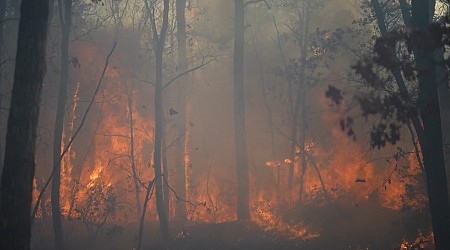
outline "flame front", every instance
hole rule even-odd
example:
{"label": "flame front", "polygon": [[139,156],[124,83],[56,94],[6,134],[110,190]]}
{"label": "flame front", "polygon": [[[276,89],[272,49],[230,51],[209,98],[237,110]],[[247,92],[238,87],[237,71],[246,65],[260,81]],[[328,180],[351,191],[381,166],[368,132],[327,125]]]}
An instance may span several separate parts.
{"label": "flame front", "polygon": [[[282,215],[298,206],[310,206],[323,207],[335,203],[351,207],[363,202],[372,202],[387,209],[399,211],[406,206],[420,210],[426,202],[426,196],[422,193],[411,194],[411,189],[421,189],[421,171],[414,154],[408,154],[404,157],[383,159],[382,163],[361,156],[366,154],[363,147],[344,134],[337,128],[332,128],[324,141],[308,139],[305,149],[305,173],[301,168],[301,150],[298,146],[293,160],[286,155],[252,158],[250,173],[250,208],[252,221],[267,231],[277,232],[293,239],[305,240],[320,237],[321,229],[309,224],[301,218],[295,220]],[[135,223],[139,218],[140,204],[145,198],[146,185],[153,179],[153,128],[154,120],[151,105],[153,87],[128,77],[136,72],[125,67],[123,59],[115,59],[106,72],[104,84],[95,100],[95,107],[91,112],[82,136],[67,153],[63,161],[61,197],[64,216],[98,221],[118,219]],[[196,223],[222,223],[236,220],[235,170],[227,152],[220,153],[221,147],[217,146],[217,154],[207,144],[217,138],[207,138],[205,143],[192,137],[203,132],[204,127],[197,128],[196,115],[188,102],[186,109],[185,134],[181,141],[167,141],[167,152],[169,171],[167,178],[171,186],[176,187],[172,144],[184,143],[183,161],[185,179],[186,201],[180,200],[171,195],[170,216],[175,214],[175,202],[186,202],[189,221]],[[90,93],[82,93],[81,89],[92,89],[97,82],[102,54],[98,54],[94,48],[77,43],[73,48],[86,66],[77,77],[77,83],[72,92],[72,103],[64,133],[64,141],[68,141],[79,124]],[[158,220],[153,196],[147,211],[146,220]],[[331,112],[327,112],[320,118],[323,123],[331,127],[336,118]],[[166,116],[166,131],[170,131],[175,125],[171,124],[177,117],[169,112]],[[294,182],[292,189],[288,187],[289,168],[294,165]],[[226,133],[218,144],[229,145]],[[97,211],[90,211],[94,203],[99,207]],[[170,105],[169,101],[166,105],[168,111]],[[121,53],[120,58],[127,56]]]}

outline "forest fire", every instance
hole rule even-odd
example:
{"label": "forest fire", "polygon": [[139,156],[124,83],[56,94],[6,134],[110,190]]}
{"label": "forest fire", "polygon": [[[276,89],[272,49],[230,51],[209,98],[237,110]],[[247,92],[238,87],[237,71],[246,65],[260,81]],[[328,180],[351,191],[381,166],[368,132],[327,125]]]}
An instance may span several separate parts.
{"label": "forest fire", "polygon": [[[363,154],[359,145],[336,128],[331,130],[331,138],[338,143],[321,148],[320,143],[308,142],[306,157],[307,167],[304,171],[300,166],[300,150],[297,146],[297,156],[292,160],[288,158],[263,162],[251,176],[250,212],[252,221],[268,233],[277,233],[293,240],[309,240],[321,237],[321,225],[313,225],[314,229],[300,220],[284,219],[282,214],[298,205],[328,206],[332,203],[350,202],[349,206],[367,201],[372,201],[385,208],[400,211],[406,205],[414,209],[422,209],[427,200],[423,194],[410,195],[408,190],[419,189],[421,172],[414,155],[399,150],[396,155],[383,158],[383,164],[388,165],[384,170],[378,170],[377,161],[370,162],[359,156]],[[113,223],[121,220],[129,222],[139,221],[142,203],[145,199],[145,183],[154,179],[152,153],[153,128],[152,113],[145,106],[145,98],[138,83],[127,79],[128,70],[117,60],[106,74],[106,83],[102,90],[102,94],[97,97],[97,115],[91,117],[89,131],[83,139],[90,147],[74,145],[64,158],[63,164],[61,197],[63,216],[77,218],[87,223],[102,225],[106,222]],[[186,188],[186,200],[180,199],[175,192],[177,184],[171,179],[178,173],[171,167],[166,177],[170,188],[171,205],[168,210],[171,219],[175,219],[177,203],[185,203],[188,211],[187,219],[193,223],[202,224],[218,224],[236,221],[235,203],[232,186],[236,184],[232,180],[229,187],[223,179],[229,175],[208,160],[197,163],[206,165],[200,169],[192,164],[199,159],[190,155],[196,151],[191,149],[184,153]],[[83,111],[80,93],[81,83],[95,82],[95,71],[77,76],[77,83],[74,87],[69,122],[64,134],[67,141],[78,123]],[[166,143],[167,160],[169,167],[172,162],[170,148],[179,143],[184,143],[189,148],[192,134],[196,133],[195,127],[190,126],[185,142],[168,136]],[[90,53],[78,53],[79,60],[91,64],[88,68],[93,69],[101,66],[94,66],[97,62]],[[151,195],[152,201],[147,209],[146,221],[158,220],[154,199]],[[288,168],[293,164],[296,181],[291,189],[287,188]],[[325,114],[323,118],[324,122],[330,122],[333,114]],[[79,51],[91,51],[82,45],[73,49]],[[170,131],[171,114],[167,113],[167,127]],[[258,183],[266,181],[273,182],[262,186]],[[304,195],[299,202],[299,189]],[[258,171],[270,171],[262,176]],[[74,164],[81,165],[75,171]]]}
{"label": "forest fire", "polygon": [[321,236],[315,233],[310,232],[306,227],[300,224],[290,225],[284,222],[273,210],[276,209],[276,204],[272,204],[272,202],[260,198],[255,202],[251,203],[253,204],[251,209],[252,213],[252,220],[257,224],[267,231],[273,231],[285,234],[292,239],[297,239],[306,240],[314,238]]}
{"label": "forest fire", "polygon": [[[39,39],[41,55],[33,61],[42,75],[34,76],[32,70],[13,72],[28,63],[20,53],[27,50],[20,38],[6,35],[24,26],[14,0],[7,0],[7,5],[0,4],[0,107],[10,115],[0,122],[8,131],[0,133],[1,169],[0,246],[21,245],[21,249],[138,249],[412,249],[445,250],[450,248],[449,232],[450,216],[448,160],[448,132],[444,129],[450,120],[445,104],[450,98],[442,79],[435,75],[448,77],[448,65],[431,66],[427,71],[418,66],[430,64],[428,55],[444,57],[449,47],[447,39],[439,40],[436,51],[429,51],[416,36],[427,34],[425,20],[415,20],[427,15],[417,1],[361,1],[351,4],[336,0],[325,2],[308,0],[264,1],[159,0],[155,1],[81,1],[63,0],[56,2],[46,32],[29,39],[30,46]],[[40,86],[21,90],[29,100],[21,101],[16,90],[22,80],[17,76],[32,77],[26,81]],[[30,224],[32,236],[23,240],[15,230],[28,230]],[[447,5],[435,13],[444,20],[450,11]],[[29,125],[14,124],[13,117],[23,118]],[[31,199],[31,216],[22,203]],[[22,21],[17,27],[8,23],[17,19]],[[8,53],[17,47],[17,59]],[[3,105],[2,100],[11,100],[11,107]],[[31,0],[22,0],[24,11]],[[17,156],[17,144],[24,155]],[[21,212],[21,218],[15,218],[16,210]],[[34,106],[21,110],[32,101]]]}
{"label": "forest fire", "polygon": [[[331,138],[338,143],[328,145],[323,149],[320,143],[307,142],[306,156],[307,168],[303,171],[300,166],[301,152],[298,146],[295,159],[285,159],[262,162],[251,176],[250,212],[252,221],[267,233],[276,233],[293,240],[309,240],[321,237],[321,225],[306,225],[302,220],[286,218],[282,214],[298,205],[328,206],[332,203],[350,202],[350,206],[367,201],[372,201],[385,208],[400,211],[406,205],[414,209],[421,209],[426,202],[426,196],[418,194],[411,197],[408,190],[417,189],[420,184],[421,173],[414,155],[401,151],[396,155],[383,158],[383,164],[389,166],[383,170],[378,170],[377,161],[370,162],[359,156],[362,152],[361,147],[336,128],[331,130]],[[97,99],[96,115],[91,117],[89,131],[82,140],[89,144],[89,148],[73,146],[64,158],[63,164],[61,197],[63,216],[77,218],[85,222],[100,225],[122,221],[139,221],[142,203],[145,199],[145,183],[154,179],[152,153],[153,128],[152,113],[145,106],[145,99],[140,84],[127,78],[128,71],[120,61],[115,61],[111,70],[106,71],[106,83]],[[218,224],[236,221],[237,216],[235,210],[235,198],[233,194],[233,181],[227,182],[223,180],[230,175],[214,165],[211,160],[201,161],[192,166],[199,159],[190,155],[198,153],[193,149],[184,151],[186,187],[186,200],[179,198],[175,192],[177,184],[173,182],[177,173],[173,167],[169,168],[167,178],[170,189],[170,206],[168,210],[171,219],[175,219],[177,203],[185,203],[188,211],[187,218],[190,222],[198,224]],[[86,72],[79,76],[72,92],[73,100],[67,128],[64,133],[66,140],[78,124],[83,111],[80,93],[81,83],[95,82],[96,74],[94,70],[90,73]],[[189,147],[196,128],[188,125],[189,129],[185,142],[168,136],[166,140],[167,162],[169,166],[173,163],[171,148],[178,143],[183,143]],[[93,69],[101,66],[94,66],[97,62],[90,53],[78,53],[79,60],[91,64],[88,68]],[[146,216],[146,221],[158,220],[153,194]],[[291,189],[287,188],[288,168],[293,164],[296,181]],[[167,113],[167,127],[170,132],[170,122],[177,118]],[[323,122],[331,122],[333,114],[324,114]],[[82,46],[74,49],[81,52],[91,50]],[[300,188],[302,193],[302,200],[298,201]],[[269,171],[264,176],[258,171]],[[260,182],[270,182],[260,187]],[[82,165],[74,170],[74,164]]]}

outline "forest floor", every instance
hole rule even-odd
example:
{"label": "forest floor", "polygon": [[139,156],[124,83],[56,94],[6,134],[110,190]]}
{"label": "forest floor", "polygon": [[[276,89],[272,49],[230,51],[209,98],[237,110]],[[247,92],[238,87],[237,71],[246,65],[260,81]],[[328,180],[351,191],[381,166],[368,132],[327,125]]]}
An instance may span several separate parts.
{"label": "forest floor", "polygon": [[[277,217],[284,223],[278,224],[269,224],[250,222],[200,223],[191,223],[184,225],[171,221],[171,232],[172,240],[170,249],[177,250],[230,250],[237,249],[248,250],[291,249],[314,250],[361,250],[365,249],[384,250],[390,250],[399,249],[404,238],[413,243],[417,237],[419,229],[423,229],[423,235],[429,235],[430,230],[427,221],[427,216],[423,214],[414,214],[390,210],[374,206],[368,203],[355,204],[342,206],[334,205],[319,207],[311,206],[284,212],[282,216]],[[106,223],[96,232],[96,226],[86,224],[79,220],[64,220],[64,230],[66,250],[134,250],[137,244],[137,222],[125,222],[120,220]],[[32,235],[32,250],[49,250],[54,249],[51,219],[37,220],[33,226]],[[143,249],[167,249],[161,244],[161,240],[158,222],[147,222],[144,232],[143,241]],[[433,250],[432,243],[426,243],[422,249]],[[300,227],[295,225],[304,225],[304,230]],[[279,229],[283,227],[290,230]]]}

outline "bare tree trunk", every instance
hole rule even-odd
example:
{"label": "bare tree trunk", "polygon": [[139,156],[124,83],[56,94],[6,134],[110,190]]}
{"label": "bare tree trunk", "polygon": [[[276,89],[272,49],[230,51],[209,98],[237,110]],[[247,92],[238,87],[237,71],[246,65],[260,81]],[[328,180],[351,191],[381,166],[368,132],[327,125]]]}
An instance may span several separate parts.
{"label": "bare tree trunk", "polygon": [[35,146],[36,142],[41,90],[46,69],[45,62],[48,18],[49,5],[48,0],[23,0],[21,8],[21,17],[19,26],[14,79],[7,128],[4,167],[1,180],[0,211],[0,249],[30,249],[31,225],[30,217],[35,167]]}
{"label": "bare tree trunk", "polygon": [[133,109],[133,95],[132,90],[128,89],[128,87],[126,83],[125,82],[125,86],[127,94],[127,98],[129,117],[130,139],[130,162],[132,173],[133,182],[134,184],[135,194],[137,214],[137,220],[138,222],[142,213],[141,211],[140,192],[140,185],[139,183],[137,171],[135,158],[134,141],[134,132]]}
{"label": "bare tree trunk", "polygon": [[159,36],[158,34],[155,16],[155,7],[153,4],[150,9],[148,2],[145,2],[149,16],[150,16],[154,43],[153,47],[155,55],[155,61],[156,65],[155,70],[156,79],[155,84],[154,112],[155,118],[154,164],[155,182],[156,206],[159,219],[161,232],[163,241],[166,245],[169,244],[170,238],[168,219],[164,204],[163,187],[162,164],[161,160],[162,154],[162,139],[164,130],[163,121],[164,120],[162,103],[163,85],[163,54],[168,26],[168,20],[170,4],[170,0],[163,0],[163,6],[162,23]]}
{"label": "bare tree trunk", "polygon": [[170,219],[170,194],[169,183],[170,179],[169,174],[169,168],[167,158],[167,147],[166,142],[167,138],[166,134],[164,134],[162,140],[162,175],[164,176],[163,183],[163,189],[164,205],[168,219]]}
{"label": "bare tree trunk", "polygon": [[[450,211],[445,164],[443,153],[441,120],[440,111],[440,105],[438,95],[438,85],[439,79],[437,75],[439,70],[435,64],[433,55],[436,51],[427,43],[429,39],[422,35],[427,34],[429,25],[431,20],[430,13],[434,13],[434,1],[412,0],[412,11],[411,26],[415,29],[416,35],[414,40],[416,63],[419,73],[419,107],[423,123],[424,133],[424,139],[422,147],[424,164],[426,172],[429,202],[430,210],[435,242],[435,246],[437,250],[450,249]],[[448,75],[445,75],[445,80],[448,81]]]}
{"label": "bare tree trunk", "polygon": [[[177,124],[177,128],[180,139],[181,138],[175,149],[176,185],[176,190],[177,194],[181,199],[186,200],[186,178],[184,154],[186,149],[186,145],[185,141],[187,140],[186,133],[187,113],[186,104],[187,100],[186,96],[187,88],[187,77],[183,77],[181,83],[178,87],[178,99],[177,107],[179,111],[179,120]],[[186,22],[185,18],[186,0],[176,0],[176,15],[177,27],[178,57],[178,67],[181,72],[185,72],[188,66],[186,36]],[[175,215],[177,220],[184,222],[187,218],[187,211],[185,202],[176,201]]]}
{"label": "bare tree trunk", "polygon": [[[306,99],[306,82],[304,79],[303,81],[301,93],[301,112],[302,120],[299,146],[300,144],[300,178],[299,182],[300,186],[299,193],[299,203],[303,202],[302,201],[302,198],[304,186],[305,176],[307,170],[307,166],[308,162],[306,159],[306,108],[305,106],[306,102],[305,97]],[[305,72],[304,71],[304,63],[306,63],[306,60],[302,59],[303,62],[301,68],[302,66],[301,71]],[[302,58],[306,58],[306,54],[305,56],[302,56]],[[302,52],[306,53],[306,49]]]}
{"label": "bare tree trunk", "polygon": [[54,239],[55,248],[59,250],[64,250],[63,234],[60,201],[61,171],[61,153],[62,137],[64,126],[64,119],[66,106],[69,71],[69,43],[71,27],[72,0],[66,0],[62,3],[63,0],[58,1],[59,16],[62,34],[61,41],[61,70],[59,92],[55,123],[54,141],[53,148],[53,163],[54,175],[52,183],[51,198],[52,212]]}
{"label": "bare tree trunk", "polygon": [[168,224],[168,220],[164,204],[163,188],[162,163],[161,164],[162,148],[163,125],[162,96],[162,56],[163,48],[158,48],[164,45],[158,45],[157,53],[156,58],[156,73],[155,96],[155,140],[154,167],[156,182],[156,204],[159,217],[161,230],[164,242],[168,242],[169,238]]}
{"label": "bare tree trunk", "polygon": [[237,216],[240,221],[250,219],[249,206],[249,178],[248,155],[246,145],[245,112],[244,74],[244,27],[245,5],[244,0],[236,0],[235,3],[234,46],[234,117],[235,139],[235,153],[237,176]]}
{"label": "bare tree trunk", "polygon": [[154,186],[154,180],[151,180],[147,186],[145,198],[143,204],[142,215],[140,218],[139,230],[138,235],[138,241],[137,250],[142,250],[142,237],[144,228],[145,218],[148,202],[151,198],[152,191]]}
{"label": "bare tree trunk", "polygon": [[[300,37],[300,53],[301,51],[300,59],[301,63],[297,81],[297,89],[295,105],[293,109],[292,120],[293,118],[292,126],[291,141],[290,158],[291,162],[289,167],[288,184],[288,188],[292,190],[294,175],[294,171],[296,152],[296,146],[300,145],[300,169],[301,175],[299,178],[301,185],[299,192],[299,196],[301,198],[303,177],[306,170],[306,162],[304,153],[305,141],[305,125],[306,121],[305,112],[305,107],[306,85],[305,74],[306,60],[307,46],[309,34],[309,24],[310,2],[307,0],[302,7],[298,6],[298,15],[300,24],[302,25]],[[299,137],[298,132],[298,120],[300,113],[302,117],[301,132]],[[298,138],[300,139],[300,143],[298,144]]]}
{"label": "bare tree trunk", "polygon": [[[5,26],[4,20],[6,16],[6,0],[2,0],[4,1],[0,1],[0,108],[2,107],[3,99],[3,89],[2,91],[3,83],[3,61],[4,39],[4,24]],[[3,147],[3,134],[4,133],[0,132],[0,173],[3,166],[3,156],[4,152]],[[2,114],[0,112],[0,126],[4,125],[3,124]]]}
{"label": "bare tree trunk", "polygon": [[[300,47],[300,68],[297,81],[297,97],[294,108],[291,141],[291,163],[289,170],[289,178],[288,185],[290,190],[292,188],[293,172],[293,168],[295,160],[295,146],[298,145],[300,146],[300,162],[299,181],[300,185],[299,194],[299,202],[301,202],[303,194],[303,184],[307,166],[306,155],[306,121],[307,123],[306,114],[306,91],[307,91],[305,71],[306,67],[306,58],[309,35],[309,24],[310,4],[309,0],[303,2],[303,4],[298,11],[299,21],[302,26],[301,28]],[[300,135],[298,135],[298,116],[301,115],[301,120]],[[299,137],[299,144],[297,144],[297,137]],[[296,145],[292,145],[295,141]]]}

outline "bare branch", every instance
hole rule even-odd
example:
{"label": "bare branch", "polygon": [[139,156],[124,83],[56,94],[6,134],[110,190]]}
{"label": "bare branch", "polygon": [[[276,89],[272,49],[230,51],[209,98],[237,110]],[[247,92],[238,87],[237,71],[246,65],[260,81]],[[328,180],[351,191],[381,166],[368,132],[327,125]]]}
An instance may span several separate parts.
{"label": "bare branch", "polygon": [[131,77],[129,78],[134,79],[141,82],[152,85],[153,86],[155,86],[155,83],[151,81],[146,80],[135,77]]}
{"label": "bare branch", "polygon": [[[89,104],[84,114],[81,122],[79,126],[72,137],[70,139],[60,156],[59,161],[61,161],[70,148],[74,141],[77,136],[81,130],[86,120],[88,114],[93,104],[97,94],[99,90],[107,68],[109,64],[109,60],[116,47],[117,43],[118,42],[115,42],[111,50],[107,56],[106,58],[105,65],[99,80],[96,88]],[[48,186],[54,175],[55,171],[55,169],[53,169],[45,184],[40,193],[34,207],[31,217],[31,221],[33,222],[35,218],[40,202]]]}
{"label": "bare branch", "polygon": [[206,202],[202,202],[194,203],[190,201],[185,199],[178,196],[176,192],[169,184],[165,176],[163,174],[162,176],[164,181],[170,190],[174,195],[176,199],[177,202],[182,201],[194,207],[196,207],[201,206],[206,207]]}
{"label": "bare branch", "polygon": [[185,75],[190,73],[203,67],[215,60],[214,58],[207,61],[208,62],[203,62],[199,65],[186,71],[179,74],[173,78],[165,84],[164,83],[163,89],[164,89],[169,86],[178,79]]}

